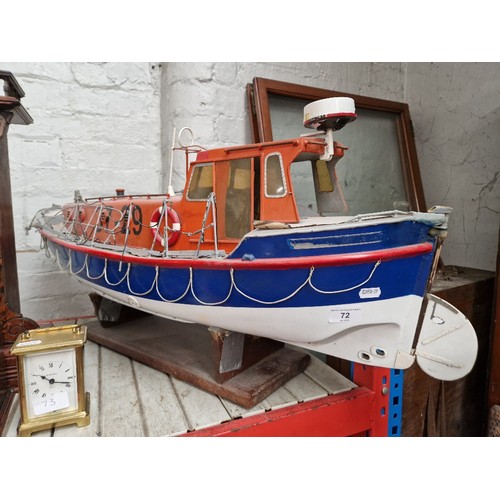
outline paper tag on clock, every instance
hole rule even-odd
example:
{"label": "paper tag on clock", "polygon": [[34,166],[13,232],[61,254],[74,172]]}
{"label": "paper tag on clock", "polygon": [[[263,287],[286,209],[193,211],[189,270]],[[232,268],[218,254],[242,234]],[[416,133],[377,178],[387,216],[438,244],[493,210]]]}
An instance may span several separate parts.
{"label": "paper tag on clock", "polygon": [[41,415],[69,407],[69,399],[68,394],[65,390],[61,392],[56,393],[33,404],[34,415]]}

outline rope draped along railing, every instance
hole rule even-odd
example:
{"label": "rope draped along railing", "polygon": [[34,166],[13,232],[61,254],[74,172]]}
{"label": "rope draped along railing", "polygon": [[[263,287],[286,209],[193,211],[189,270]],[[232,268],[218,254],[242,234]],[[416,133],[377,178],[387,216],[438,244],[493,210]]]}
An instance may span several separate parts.
{"label": "rope draped along railing", "polygon": [[338,290],[333,291],[321,290],[312,284],[312,272],[309,280],[309,284],[312,289],[319,293],[324,294],[335,294],[347,292],[354,290],[363,286],[369,282],[373,276],[376,270],[381,263],[381,260],[378,260],[375,264],[366,280],[361,283],[356,285],[349,288]]}
{"label": "rope draped along railing", "polygon": [[293,297],[303,288],[309,283],[314,272],[314,268],[311,266],[309,274],[306,280],[300,285],[295,290],[285,297],[272,301],[264,301],[251,296],[241,291],[237,286],[234,279],[234,270],[232,269],[230,270],[231,276],[231,281],[237,291],[243,296],[251,301],[265,305],[273,305],[281,303],[291,299]]}
{"label": "rope draped along railing", "polygon": [[87,257],[89,256],[85,255],[85,257],[84,262],[81,268],[77,271],[76,272],[73,268],[73,260],[71,257],[71,250],[69,250],[69,270],[71,274],[75,274],[76,275],[80,274],[87,266]]}
{"label": "rope draped along railing", "polygon": [[178,302],[184,298],[187,295],[191,288],[192,284],[192,270],[191,268],[189,269],[190,273],[190,278],[188,281],[185,291],[176,299],[168,299],[164,297],[161,293],[159,289],[158,282],[158,275],[159,269],[160,268],[156,267],[156,271],[155,282],[156,292],[161,299],[165,302],[172,303]]}
{"label": "rope draped along railing", "polygon": [[[177,298],[167,298],[160,292],[161,268],[154,265],[154,276],[146,291],[133,290],[132,277],[133,268],[131,263],[123,263],[127,267],[117,281],[112,281],[109,276],[108,259],[100,257],[104,262],[102,271],[96,275],[91,275],[89,263],[89,254],[86,254],[82,264],[78,270],[74,270],[73,258],[74,250],[68,248],[68,264],[63,264],[56,245],[55,250],[55,260],[61,270],[79,276],[83,276],[91,281],[104,280],[109,287],[115,288],[125,283],[127,290],[120,289],[121,293],[139,297],[147,297],[155,292],[163,302],[172,303],[182,301],[190,291],[195,300],[200,304],[206,306],[217,306],[225,304],[235,292],[253,302],[265,305],[274,305],[286,302],[291,299],[307,286],[319,294],[340,294],[355,290],[365,285],[371,280],[382,261],[376,261],[366,277],[360,282],[348,288],[329,290],[320,289],[312,282],[316,269],[311,265],[307,278],[289,293],[282,297],[271,301],[263,300],[244,291],[238,283],[235,269],[231,268],[227,271],[229,275],[229,285],[228,290],[224,297],[219,300],[210,302],[201,299],[195,285],[196,275],[192,267],[185,268],[190,273],[184,290]],[[50,253],[50,249],[46,245],[46,251]]]}
{"label": "rope draped along railing", "polygon": [[213,302],[209,302],[203,301],[195,294],[194,287],[194,277],[192,268],[189,268],[190,273],[189,284],[191,292],[196,301],[203,305],[208,306],[218,306],[223,304],[228,301],[231,296],[234,286],[234,282],[232,273],[232,269],[230,270],[231,276],[231,284],[228,292],[225,298],[219,301]]}

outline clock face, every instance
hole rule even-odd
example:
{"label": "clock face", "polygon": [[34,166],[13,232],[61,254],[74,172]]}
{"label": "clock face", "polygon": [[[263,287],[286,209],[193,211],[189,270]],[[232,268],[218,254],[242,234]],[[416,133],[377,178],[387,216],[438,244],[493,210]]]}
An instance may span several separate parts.
{"label": "clock face", "polygon": [[32,419],[55,413],[59,414],[78,409],[76,359],[74,349],[62,349],[43,353],[25,355],[24,360],[25,391],[28,417]]}

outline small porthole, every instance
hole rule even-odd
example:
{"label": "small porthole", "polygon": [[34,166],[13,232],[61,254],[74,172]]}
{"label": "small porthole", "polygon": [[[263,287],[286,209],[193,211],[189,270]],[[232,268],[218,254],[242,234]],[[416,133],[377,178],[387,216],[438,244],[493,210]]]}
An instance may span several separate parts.
{"label": "small porthole", "polygon": [[366,361],[370,361],[371,359],[371,358],[370,354],[364,351],[362,351],[358,353],[359,358],[362,360]]}
{"label": "small porthole", "polygon": [[387,351],[382,347],[372,346],[372,347],[370,350],[370,351],[373,355],[378,357],[381,358],[385,358],[387,355]]}
{"label": "small porthole", "polygon": [[381,357],[386,357],[387,355],[387,351],[384,349],[379,347],[373,346],[371,349],[371,353],[376,356]]}

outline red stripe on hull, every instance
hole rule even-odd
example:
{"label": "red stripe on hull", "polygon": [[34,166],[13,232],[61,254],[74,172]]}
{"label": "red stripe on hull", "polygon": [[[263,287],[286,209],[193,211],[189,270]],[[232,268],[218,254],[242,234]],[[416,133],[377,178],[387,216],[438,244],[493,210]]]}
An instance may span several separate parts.
{"label": "red stripe on hull", "polygon": [[433,252],[433,245],[429,243],[422,243],[387,249],[362,252],[338,254],[332,255],[278,258],[266,258],[249,261],[226,258],[218,260],[196,259],[164,258],[142,257],[126,255],[116,252],[108,251],[92,247],[86,247],[68,242],[60,239],[41,229],[41,235],[54,243],[70,250],[98,257],[127,263],[151,266],[176,268],[211,269],[245,269],[250,270],[269,269],[281,270],[295,268],[300,268],[355,265],[373,262],[413,257]]}

